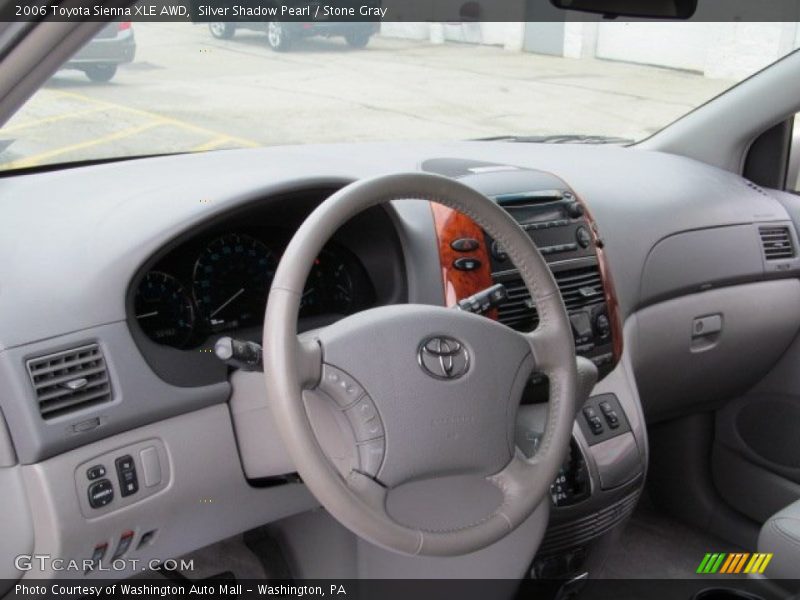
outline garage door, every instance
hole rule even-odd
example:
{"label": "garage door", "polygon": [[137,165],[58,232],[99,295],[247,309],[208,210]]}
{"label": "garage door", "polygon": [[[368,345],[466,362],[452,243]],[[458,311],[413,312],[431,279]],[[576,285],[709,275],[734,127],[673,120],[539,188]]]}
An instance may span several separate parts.
{"label": "garage door", "polygon": [[597,46],[597,57],[602,58],[699,71],[703,72],[706,55],[712,41],[711,24],[705,23],[686,23],[678,25],[674,23],[603,23],[599,24]]}

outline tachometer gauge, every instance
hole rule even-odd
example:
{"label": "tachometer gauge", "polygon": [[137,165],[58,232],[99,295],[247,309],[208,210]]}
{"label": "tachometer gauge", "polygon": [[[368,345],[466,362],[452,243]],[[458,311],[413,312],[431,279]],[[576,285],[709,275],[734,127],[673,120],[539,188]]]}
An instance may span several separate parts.
{"label": "tachometer gauge", "polygon": [[194,269],[193,286],[194,296],[200,311],[213,331],[217,331],[257,324],[262,321],[266,303],[266,296],[277,266],[277,260],[270,250],[262,242],[243,234],[227,234],[211,242],[197,259]]}
{"label": "tachometer gauge", "polygon": [[151,271],[145,275],[137,289],[134,300],[135,318],[144,332],[155,342],[180,348],[188,342],[194,329],[195,317],[192,299],[178,280],[170,275],[157,271]]}

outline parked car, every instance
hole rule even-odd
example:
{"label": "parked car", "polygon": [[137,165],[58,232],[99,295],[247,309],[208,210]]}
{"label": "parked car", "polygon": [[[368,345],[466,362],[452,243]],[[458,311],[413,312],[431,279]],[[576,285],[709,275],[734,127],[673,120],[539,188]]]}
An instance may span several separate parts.
{"label": "parked car", "polygon": [[61,70],[79,70],[84,72],[92,82],[110,82],[117,72],[118,65],[132,62],[135,55],[136,45],[132,23],[128,21],[112,22],[104,28],[63,66]]}
{"label": "parked car", "polygon": [[288,50],[294,41],[302,38],[315,36],[334,37],[343,37],[349,46],[356,48],[363,48],[367,46],[372,35],[378,31],[378,23],[372,22],[326,22],[322,21],[300,22],[283,22],[274,20],[266,22],[210,22],[208,27],[213,37],[220,39],[231,39],[238,28],[260,31],[265,31],[267,35],[267,42],[271,49],[279,52]]}

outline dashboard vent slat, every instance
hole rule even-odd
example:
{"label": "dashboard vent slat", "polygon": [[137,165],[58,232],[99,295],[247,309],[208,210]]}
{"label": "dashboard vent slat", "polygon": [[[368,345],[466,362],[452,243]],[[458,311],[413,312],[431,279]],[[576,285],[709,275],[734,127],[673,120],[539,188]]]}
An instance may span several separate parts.
{"label": "dashboard vent slat", "polygon": [[759,230],[764,255],[766,260],[779,260],[791,258],[795,256],[794,249],[790,232],[788,226],[771,226],[769,227],[760,227]]}
{"label": "dashboard vent slat", "polygon": [[45,420],[82,408],[108,402],[112,399],[112,392],[105,359],[98,344],[91,344],[27,360],[27,367],[38,405],[40,414]]}
{"label": "dashboard vent slat", "polygon": [[[604,301],[604,293],[601,276],[597,264],[586,267],[556,272],[554,275],[566,307],[569,312],[589,307]],[[514,329],[530,331],[538,325],[538,316],[529,294],[520,278],[502,281],[508,293],[508,300],[498,308],[498,320]]]}

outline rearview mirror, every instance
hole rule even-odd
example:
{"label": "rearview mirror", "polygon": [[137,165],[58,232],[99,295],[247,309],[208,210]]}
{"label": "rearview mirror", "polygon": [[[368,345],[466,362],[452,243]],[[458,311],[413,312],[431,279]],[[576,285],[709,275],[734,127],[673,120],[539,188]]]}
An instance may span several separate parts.
{"label": "rearview mirror", "polygon": [[628,17],[651,19],[688,19],[693,16],[697,8],[697,0],[550,0],[553,5],[560,9],[603,14],[605,18]]}

